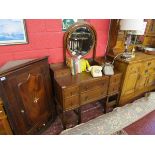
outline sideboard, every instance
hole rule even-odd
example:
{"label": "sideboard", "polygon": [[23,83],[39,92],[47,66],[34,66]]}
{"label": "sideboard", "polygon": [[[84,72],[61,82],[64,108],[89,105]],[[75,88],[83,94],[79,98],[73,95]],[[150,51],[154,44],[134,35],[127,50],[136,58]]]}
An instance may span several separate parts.
{"label": "sideboard", "polygon": [[[127,103],[131,102],[140,96],[146,93],[155,89],[155,55],[149,55],[142,52],[136,52],[135,58],[129,61],[126,61],[118,57],[115,62],[115,68],[121,72],[123,73],[123,77],[122,81],[121,92],[119,103],[120,107],[121,106]],[[114,57],[114,56],[109,54],[109,57]]]}

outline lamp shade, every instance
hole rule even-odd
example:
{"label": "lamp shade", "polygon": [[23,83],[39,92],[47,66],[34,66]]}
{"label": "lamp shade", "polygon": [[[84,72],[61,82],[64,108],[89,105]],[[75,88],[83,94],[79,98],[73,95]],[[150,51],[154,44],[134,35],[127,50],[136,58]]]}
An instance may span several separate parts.
{"label": "lamp shade", "polygon": [[132,33],[135,35],[144,35],[147,22],[143,22],[143,26],[141,30],[137,30]]}
{"label": "lamp shade", "polygon": [[142,19],[122,19],[120,22],[120,30],[129,31],[134,31],[143,30],[144,28],[144,20]]}

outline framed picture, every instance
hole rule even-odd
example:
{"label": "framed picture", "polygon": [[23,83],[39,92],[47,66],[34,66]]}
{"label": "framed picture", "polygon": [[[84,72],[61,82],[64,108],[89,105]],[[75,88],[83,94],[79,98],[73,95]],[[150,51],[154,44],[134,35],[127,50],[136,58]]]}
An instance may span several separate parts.
{"label": "framed picture", "polygon": [[66,31],[70,26],[76,22],[84,22],[84,19],[62,19],[62,31]]}
{"label": "framed picture", "polygon": [[26,30],[25,25],[25,21],[22,19],[0,19],[0,45],[22,44],[24,44],[28,43],[27,40]]}

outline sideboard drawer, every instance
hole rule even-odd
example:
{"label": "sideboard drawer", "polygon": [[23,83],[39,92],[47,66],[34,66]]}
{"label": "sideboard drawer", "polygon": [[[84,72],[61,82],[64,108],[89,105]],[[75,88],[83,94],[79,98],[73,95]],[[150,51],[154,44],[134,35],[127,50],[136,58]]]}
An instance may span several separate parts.
{"label": "sideboard drawer", "polygon": [[104,90],[107,86],[108,88],[108,78],[106,78],[102,80],[92,81],[94,82],[90,81],[92,82],[88,82],[81,84],[80,89],[81,92],[83,92],[95,89],[99,87],[102,87]]}
{"label": "sideboard drawer", "polygon": [[107,91],[107,89],[99,88],[101,89],[97,89],[89,91],[83,93],[82,92],[80,96],[81,96],[80,100],[81,98],[81,103],[82,105],[88,103],[88,102],[92,102],[96,100],[96,99],[103,98],[105,95],[106,97]]}
{"label": "sideboard drawer", "polygon": [[64,105],[63,103],[64,108],[66,111],[69,110],[74,109],[79,107],[79,96],[77,96],[79,95],[68,98],[64,99]]}
{"label": "sideboard drawer", "polygon": [[77,86],[73,86],[75,87],[68,87],[64,89],[63,90],[63,94],[64,98],[72,97],[73,96],[79,93],[79,87]]}

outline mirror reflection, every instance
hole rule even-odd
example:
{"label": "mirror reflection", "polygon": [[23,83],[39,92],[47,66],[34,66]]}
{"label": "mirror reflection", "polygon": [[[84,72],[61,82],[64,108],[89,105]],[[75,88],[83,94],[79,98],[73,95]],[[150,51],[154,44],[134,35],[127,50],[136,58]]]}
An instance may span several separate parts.
{"label": "mirror reflection", "polygon": [[94,37],[93,30],[92,32],[89,28],[85,27],[80,27],[78,28],[69,35],[68,42],[68,49],[74,57],[75,56],[85,56],[91,49],[94,43]]}

